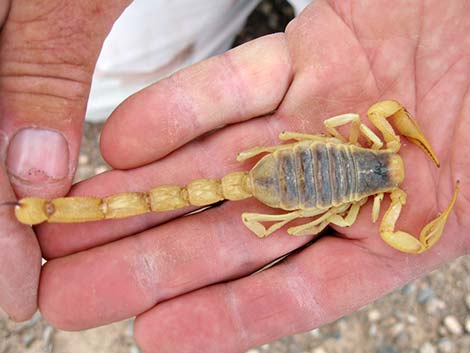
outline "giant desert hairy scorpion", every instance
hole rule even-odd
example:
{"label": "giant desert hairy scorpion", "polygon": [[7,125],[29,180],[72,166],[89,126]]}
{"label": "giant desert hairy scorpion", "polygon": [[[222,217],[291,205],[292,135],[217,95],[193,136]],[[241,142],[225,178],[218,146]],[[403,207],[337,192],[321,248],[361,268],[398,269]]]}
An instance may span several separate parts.
{"label": "giant desert hairy scorpion", "polygon": [[[243,161],[266,153],[249,172],[232,172],[221,179],[198,179],[185,186],[168,185],[156,187],[148,192],[126,192],[102,198],[90,197],[66,197],[49,200],[33,197],[23,198],[16,203],[15,214],[20,222],[32,225],[44,222],[82,222],[129,217],[149,212],[169,211],[187,206],[206,206],[222,200],[240,200],[253,197],[268,206],[289,212],[281,214],[242,213],[242,222],[259,237],[265,237],[295,219],[309,217],[315,218],[304,224],[288,228],[287,233],[294,235],[310,235],[319,233],[329,224],[346,227],[354,224],[361,206],[373,195],[372,220],[377,221],[384,193],[390,193],[391,204],[381,220],[380,235],[385,242],[394,248],[407,253],[419,253],[428,249],[438,241],[457,197],[458,181],[449,205],[442,213],[423,228],[418,238],[402,231],[395,231],[395,224],[406,201],[406,194],[399,186],[404,179],[404,163],[398,153],[401,147],[400,140],[389,120],[398,132],[420,147],[439,168],[438,158],[415,121],[401,104],[391,99],[374,104],[368,109],[367,117],[383,136],[384,142],[370,129],[362,123],[359,114],[343,114],[323,121],[328,134],[315,135],[282,131],[279,140],[295,142],[269,147],[258,147],[239,153],[237,160]],[[349,138],[345,139],[336,128],[349,123],[351,127]],[[358,141],[361,135],[371,143],[369,148],[361,147]],[[271,223],[268,228],[262,223]]]}

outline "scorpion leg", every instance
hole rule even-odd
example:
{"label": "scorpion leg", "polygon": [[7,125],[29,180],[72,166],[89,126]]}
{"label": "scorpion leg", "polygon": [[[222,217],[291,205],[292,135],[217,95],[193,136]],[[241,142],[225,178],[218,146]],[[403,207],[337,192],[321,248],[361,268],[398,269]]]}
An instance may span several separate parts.
{"label": "scorpion leg", "polygon": [[376,195],[375,195],[373,203],[372,216],[372,220],[374,224],[376,222],[378,218],[380,213],[380,209],[381,203],[384,197],[384,193],[380,193]]}
{"label": "scorpion leg", "polygon": [[[321,214],[326,212],[326,210],[298,210],[280,215],[265,214],[251,213],[242,213],[242,220],[246,227],[255,233],[259,238],[263,238],[269,235],[275,231],[279,229],[289,222],[295,219],[305,217],[309,217]],[[261,222],[276,222],[267,228]]]}
{"label": "scorpion leg", "polygon": [[361,200],[353,203],[352,205],[348,204],[333,208],[320,217],[308,223],[301,225],[289,228],[288,233],[292,235],[299,236],[312,235],[317,234],[330,224],[333,224],[342,227],[348,227],[355,223],[361,206],[367,201],[367,197]]}
{"label": "scorpion leg", "polygon": [[287,149],[291,148],[294,144],[284,144],[282,145],[273,146],[265,147],[255,147],[245,151],[239,152],[236,159],[240,162],[245,160],[250,159],[260,154],[265,153],[271,153],[280,150]]}
{"label": "scorpion leg", "polygon": [[324,135],[317,135],[304,133],[292,132],[288,131],[284,131],[279,134],[279,139],[282,141],[292,140],[301,141],[316,141],[327,142],[331,141],[336,142],[342,142],[336,138]]}
{"label": "scorpion leg", "polygon": [[400,139],[390,124],[386,119],[390,119],[397,131],[419,147],[432,159],[435,164],[439,167],[439,161],[435,153],[416,122],[409,113],[399,102],[391,100],[386,100],[372,105],[368,110],[367,115],[369,119],[382,134],[386,143],[387,149],[396,152],[401,148]]}
{"label": "scorpion leg", "polygon": [[396,249],[403,252],[417,254],[425,251],[433,246],[438,241],[442,234],[448,217],[455,203],[457,196],[459,187],[457,181],[452,198],[447,208],[440,215],[425,226],[420,233],[419,240],[410,234],[402,231],[394,231],[395,224],[400,214],[402,207],[406,202],[406,194],[402,189],[397,189],[391,193],[390,197],[392,202],[385,214],[380,227],[380,233],[382,238],[387,244]]}
{"label": "scorpion leg", "polygon": [[353,144],[357,144],[360,133],[367,138],[372,144],[371,149],[379,149],[384,145],[380,139],[374,132],[361,122],[361,117],[357,114],[349,113],[332,117],[324,121],[325,127],[330,134],[341,141],[346,143],[346,140],[339,132],[336,128],[343,125],[350,123],[352,123],[349,138],[349,142]]}

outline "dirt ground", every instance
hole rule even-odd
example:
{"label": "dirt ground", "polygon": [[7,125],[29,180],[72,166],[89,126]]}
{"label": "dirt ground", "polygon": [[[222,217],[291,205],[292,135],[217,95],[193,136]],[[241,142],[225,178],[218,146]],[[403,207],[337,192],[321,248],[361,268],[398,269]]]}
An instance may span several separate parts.
{"label": "dirt ground", "polygon": [[[293,353],[464,353],[470,352],[470,256],[465,256],[451,263],[367,306],[326,326],[304,333],[285,338],[275,342],[251,349],[248,353],[274,352]],[[50,327],[38,313],[30,322],[17,324],[9,321],[4,313],[0,312],[0,353],[38,353],[42,352],[57,353],[138,353],[139,351],[133,340],[132,319],[103,327],[80,332],[66,332]],[[236,42],[239,43],[266,33],[281,30],[292,16],[292,9],[283,1],[262,1]],[[109,169],[99,155],[98,141],[101,124],[86,124],[77,176],[77,181]]]}

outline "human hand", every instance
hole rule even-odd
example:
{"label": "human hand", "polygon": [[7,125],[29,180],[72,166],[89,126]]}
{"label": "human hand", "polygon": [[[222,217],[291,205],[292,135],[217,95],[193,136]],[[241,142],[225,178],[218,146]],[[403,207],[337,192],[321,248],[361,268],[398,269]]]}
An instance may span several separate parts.
{"label": "human hand", "polygon": [[[14,201],[16,196],[37,195],[52,197],[63,195],[69,190],[74,175],[81,137],[82,126],[93,70],[102,44],[114,21],[124,9],[129,1],[100,1],[96,2],[14,0],[1,2],[0,15],[1,36],[0,41],[0,149],[2,161],[0,165],[0,202]],[[41,266],[41,254],[36,237],[31,228],[18,224],[13,213],[13,207],[1,206],[0,211],[0,305],[13,320],[26,320],[36,311],[38,285]]]}
{"label": "human hand", "polygon": [[284,130],[321,133],[323,119],[345,112],[364,113],[371,104],[385,98],[393,98],[403,103],[416,118],[441,160],[441,168],[437,169],[417,147],[405,142],[401,150],[407,173],[403,186],[410,196],[397,226],[414,234],[449,203],[455,180],[461,179],[461,192],[441,240],[434,248],[420,255],[403,254],[389,247],[379,238],[378,225],[370,223],[371,206],[364,206],[356,223],[351,228],[335,228],[325,237],[268,270],[250,275],[268,262],[310,241],[310,237],[292,237],[280,232],[260,241],[240,221],[241,212],[268,211],[253,200],[231,202],[188,217],[176,218],[182,211],[146,215],[129,219],[77,225],[44,225],[38,238],[49,261],[45,266],[40,287],[40,307],[46,319],[59,327],[76,330],[100,325],[137,315],[135,330],[137,340],[146,352],[239,352],[286,335],[320,326],[358,308],[440,265],[468,252],[470,222],[463,216],[470,196],[466,177],[470,167],[466,131],[469,127],[470,102],[468,97],[470,44],[467,39],[470,28],[469,13],[463,0],[451,3],[420,1],[403,5],[398,2],[378,1],[363,5],[355,1],[331,3],[318,0],[290,25],[285,34],[265,37],[184,70],[131,97],[118,108],[106,125],[102,137],[102,151],[108,162],[117,169],[75,186],[73,194],[102,196],[123,191],[144,191],[161,184],[183,184],[200,177],[217,178],[231,171],[249,169],[248,163],[240,165],[234,159],[238,152],[254,146],[278,144],[277,134]]}

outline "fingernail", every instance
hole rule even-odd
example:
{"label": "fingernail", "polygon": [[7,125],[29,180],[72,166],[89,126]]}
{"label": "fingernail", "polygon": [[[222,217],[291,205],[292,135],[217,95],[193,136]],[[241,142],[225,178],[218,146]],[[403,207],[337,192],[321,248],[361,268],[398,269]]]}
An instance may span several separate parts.
{"label": "fingernail", "polygon": [[10,174],[23,181],[34,184],[63,179],[68,175],[69,154],[68,145],[62,134],[51,130],[32,128],[26,128],[16,133],[10,143],[7,154],[6,165]]}

